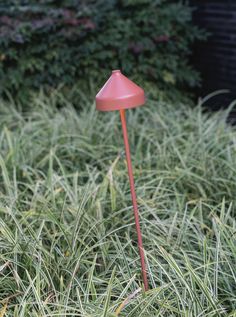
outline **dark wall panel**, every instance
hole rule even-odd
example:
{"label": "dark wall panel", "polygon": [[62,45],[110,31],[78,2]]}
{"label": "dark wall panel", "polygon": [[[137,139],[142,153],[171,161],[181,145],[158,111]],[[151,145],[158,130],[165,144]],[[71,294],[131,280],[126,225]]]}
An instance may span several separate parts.
{"label": "dark wall panel", "polygon": [[208,30],[211,34],[207,42],[196,46],[193,59],[195,66],[202,73],[203,83],[202,89],[198,93],[204,95],[219,89],[229,89],[230,93],[226,95],[215,98],[211,106],[218,108],[228,103],[236,98],[236,0],[216,1],[218,0],[192,0],[191,3],[196,10],[194,12],[194,22],[198,25]]}

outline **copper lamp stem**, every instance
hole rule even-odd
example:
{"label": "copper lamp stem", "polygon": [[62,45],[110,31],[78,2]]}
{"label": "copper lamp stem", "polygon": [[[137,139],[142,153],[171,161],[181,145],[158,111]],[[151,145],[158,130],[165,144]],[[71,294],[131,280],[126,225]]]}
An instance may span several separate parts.
{"label": "copper lamp stem", "polygon": [[142,238],[141,230],[140,228],[139,215],[137,201],[134,183],[134,178],[133,176],[131,158],[128,137],[126,123],[125,110],[121,108],[120,112],[123,134],[125,148],[127,164],[129,177],[130,187],[133,206],[134,213],[135,223],[137,234],[138,245],[141,263],[142,274],[144,285],[145,291],[149,290],[148,289],[148,284],[146,268],[144,252]]}

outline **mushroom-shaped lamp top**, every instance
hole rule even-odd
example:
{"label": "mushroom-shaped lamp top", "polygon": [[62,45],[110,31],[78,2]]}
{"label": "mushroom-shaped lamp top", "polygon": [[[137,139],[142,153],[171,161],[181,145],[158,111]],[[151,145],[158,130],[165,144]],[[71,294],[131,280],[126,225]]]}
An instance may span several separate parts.
{"label": "mushroom-shaped lamp top", "polygon": [[143,89],[134,83],[122,74],[120,70],[113,70],[110,77],[101,89],[96,96],[96,106],[97,110],[104,111],[109,111],[125,109],[137,107],[143,105],[145,102],[145,97]]}

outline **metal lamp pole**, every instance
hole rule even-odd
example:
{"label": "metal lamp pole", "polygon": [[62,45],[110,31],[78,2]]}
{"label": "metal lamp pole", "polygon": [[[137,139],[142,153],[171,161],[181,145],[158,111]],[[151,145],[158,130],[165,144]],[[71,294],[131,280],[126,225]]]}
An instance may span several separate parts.
{"label": "metal lamp pole", "polygon": [[132,168],[131,158],[129,146],[127,129],[126,122],[125,111],[123,108],[121,111],[120,109],[120,114],[122,126],[124,142],[126,155],[127,165],[129,178],[131,194],[133,206],[134,216],[137,235],[138,245],[140,257],[141,264],[142,274],[144,285],[145,290],[147,291],[148,289],[148,285],[146,269],[145,259],[143,247],[142,236],[140,227],[139,216],[137,201],[135,189],[133,173]]}
{"label": "metal lamp pole", "polygon": [[126,121],[125,110],[126,109],[137,107],[143,105],[145,102],[145,98],[143,89],[142,89],[122,74],[119,70],[113,71],[111,76],[96,96],[96,108],[101,111],[110,111],[119,110],[121,120],[123,135],[125,149],[130,187],[136,228],[138,245],[140,258],[142,275],[145,291],[149,290],[148,289],[148,282],[146,268],[145,258],[143,246],[142,237],[139,219],[139,215],[136,195],[134,181],[128,137]]}

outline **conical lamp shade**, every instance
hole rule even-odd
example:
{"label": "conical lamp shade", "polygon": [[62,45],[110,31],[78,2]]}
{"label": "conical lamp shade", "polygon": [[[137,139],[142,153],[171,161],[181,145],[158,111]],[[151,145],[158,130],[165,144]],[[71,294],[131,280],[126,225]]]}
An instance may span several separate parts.
{"label": "conical lamp shade", "polygon": [[112,74],[108,80],[96,96],[96,106],[97,110],[104,111],[110,111],[137,107],[143,105],[145,102],[145,97],[143,89],[141,88],[126,77],[118,70],[113,70]]}

